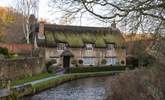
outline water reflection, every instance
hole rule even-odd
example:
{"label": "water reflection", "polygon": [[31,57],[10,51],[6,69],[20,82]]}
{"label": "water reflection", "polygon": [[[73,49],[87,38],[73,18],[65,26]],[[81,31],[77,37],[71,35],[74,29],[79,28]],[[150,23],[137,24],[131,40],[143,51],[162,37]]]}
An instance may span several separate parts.
{"label": "water reflection", "polygon": [[110,92],[110,81],[111,77],[110,76],[108,77],[98,77],[82,79],[75,80],[67,83],[65,83],[55,88],[50,89],[46,91],[44,91],[40,93],[28,98],[28,100],[106,100],[107,97]]}

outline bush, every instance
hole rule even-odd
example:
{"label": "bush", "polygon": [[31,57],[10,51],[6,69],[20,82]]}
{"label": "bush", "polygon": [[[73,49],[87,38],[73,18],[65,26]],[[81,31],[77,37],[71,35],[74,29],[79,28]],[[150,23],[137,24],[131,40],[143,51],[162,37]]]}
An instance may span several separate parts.
{"label": "bush", "polygon": [[53,60],[48,61],[46,64],[47,68],[48,67],[52,65],[57,63],[57,60],[55,59],[51,59]]}
{"label": "bush", "polygon": [[7,48],[4,48],[0,47],[0,54],[2,54],[8,56],[9,54],[9,52]]}
{"label": "bush", "polygon": [[102,59],[101,64],[105,65],[107,62],[107,60],[106,59]]}
{"label": "bush", "polygon": [[109,83],[111,83],[111,91],[108,100],[165,100],[165,82],[164,78],[165,74],[165,69],[164,65],[158,65],[148,68],[139,68],[133,71],[128,71],[123,73],[118,76],[113,77],[113,80]]}
{"label": "bush", "polygon": [[78,62],[80,63],[78,64],[83,64],[83,60],[80,59]]}
{"label": "bush", "polygon": [[49,70],[49,68],[50,66],[57,63],[57,60],[55,59],[53,59],[49,61],[46,63],[46,66],[47,72],[51,73],[53,71]]}
{"label": "bush", "polygon": [[[108,66],[98,67],[95,66],[91,67],[84,67],[74,68],[70,68],[70,73],[80,73],[91,72],[95,72],[108,71],[122,71],[126,69],[126,66]],[[127,65],[127,67],[128,67],[128,66]]]}
{"label": "bush", "polygon": [[6,58],[17,58],[19,56],[17,54],[9,52],[7,48],[4,48],[0,47],[0,54],[4,55]]}
{"label": "bush", "polygon": [[125,64],[125,63],[122,59],[121,64]]}
{"label": "bush", "polygon": [[72,65],[76,65],[77,64],[77,60],[75,59],[74,58],[71,62]]}

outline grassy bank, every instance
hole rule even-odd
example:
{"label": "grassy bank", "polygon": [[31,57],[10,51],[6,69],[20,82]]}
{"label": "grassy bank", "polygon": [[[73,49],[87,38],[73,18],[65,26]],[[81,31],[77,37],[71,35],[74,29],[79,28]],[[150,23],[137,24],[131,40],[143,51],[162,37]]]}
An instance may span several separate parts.
{"label": "grassy bank", "polygon": [[[124,71],[105,71],[103,72],[93,72],[77,73],[72,73],[68,74],[56,75],[46,73],[31,77],[28,77],[24,79],[20,80],[13,81],[12,84],[13,85],[21,84],[29,82],[30,83],[17,88],[14,88],[12,89],[14,94],[17,94],[18,97],[22,97],[23,96],[37,93],[42,91],[56,86],[61,84],[65,82],[71,81],[77,79],[90,77],[105,76],[118,74]],[[34,81],[34,80],[38,80],[39,81]]]}
{"label": "grassy bank", "polygon": [[32,86],[34,91],[32,92],[35,93],[36,93],[52,87],[54,87],[63,83],[69,81],[77,79],[89,77],[100,76],[112,75],[117,74],[122,72],[120,71],[108,71],[106,72],[92,72],[84,73],[80,73],[66,74],[58,76],[46,81],[40,83],[34,84]]}
{"label": "grassy bank", "polygon": [[14,80],[11,82],[11,86],[13,86],[17,85],[22,84],[33,81],[38,80],[49,77],[54,75],[55,74],[46,73],[42,73],[34,76],[30,76],[22,79]]}

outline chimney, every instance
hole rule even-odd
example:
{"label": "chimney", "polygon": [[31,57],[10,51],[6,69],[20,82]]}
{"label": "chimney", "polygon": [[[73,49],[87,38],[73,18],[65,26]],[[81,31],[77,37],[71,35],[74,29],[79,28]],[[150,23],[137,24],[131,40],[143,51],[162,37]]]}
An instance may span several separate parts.
{"label": "chimney", "polygon": [[29,26],[31,31],[34,32],[35,32],[35,26],[37,21],[36,20],[35,15],[31,14],[33,15],[30,15],[29,20]]}
{"label": "chimney", "polygon": [[36,22],[36,20],[35,15],[31,14],[33,15],[30,15],[29,20],[30,25],[34,25]]}
{"label": "chimney", "polygon": [[112,28],[116,28],[116,24],[115,19],[111,25]]}
{"label": "chimney", "polygon": [[41,39],[45,39],[44,32],[44,27],[45,21],[40,21],[39,23],[39,27],[38,38]]}

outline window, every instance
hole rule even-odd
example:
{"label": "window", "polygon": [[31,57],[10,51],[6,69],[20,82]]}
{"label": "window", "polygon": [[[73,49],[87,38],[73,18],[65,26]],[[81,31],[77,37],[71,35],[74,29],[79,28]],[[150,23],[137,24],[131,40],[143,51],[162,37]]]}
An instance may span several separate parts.
{"label": "window", "polygon": [[86,48],[85,52],[85,56],[92,56],[93,54],[93,45],[91,44],[86,44],[86,46],[85,50]]}
{"label": "window", "polygon": [[95,58],[83,58],[83,64],[86,65],[94,65]]}
{"label": "window", "polygon": [[91,44],[86,44],[86,50],[93,50],[93,45]]}
{"label": "window", "polygon": [[115,48],[115,44],[107,44],[107,49],[110,50],[114,50]]}
{"label": "window", "polygon": [[66,48],[66,44],[62,43],[58,43],[57,46],[57,50],[65,50]]}
{"label": "window", "polygon": [[117,59],[115,58],[107,58],[107,62],[106,65],[116,65]]}
{"label": "window", "polygon": [[107,46],[106,57],[115,57],[116,55],[115,44],[111,43],[112,44],[107,44]]}

